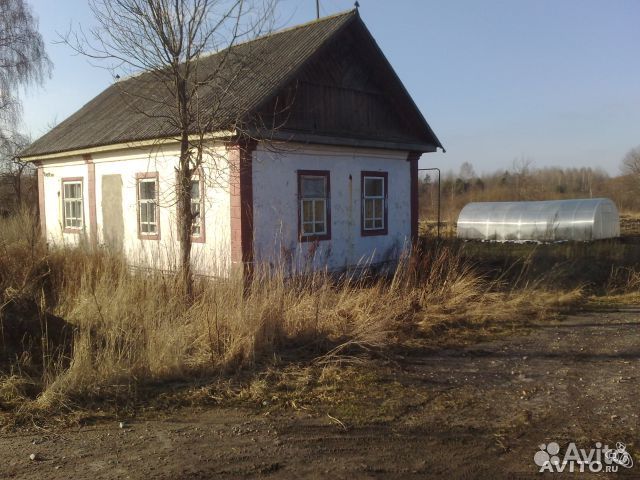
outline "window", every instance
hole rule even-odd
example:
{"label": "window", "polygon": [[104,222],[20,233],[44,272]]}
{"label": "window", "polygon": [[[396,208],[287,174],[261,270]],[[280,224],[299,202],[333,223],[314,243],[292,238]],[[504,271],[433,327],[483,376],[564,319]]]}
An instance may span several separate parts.
{"label": "window", "polygon": [[362,207],[361,232],[363,236],[374,235],[386,235],[388,230],[388,212],[387,208],[388,186],[388,176],[386,172],[362,172]]}
{"label": "window", "polygon": [[138,220],[138,228],[139,238],[150,239],[159,239],[160,232],[158,199],[159,195],[158,180],[158,173],[145,173],[137,175]]}
{"label": "window", "polygon": [[330,215],[330,192],[329,171],[305,171],[298,171],[299,218],[299,237],[301,241],[326,240],[330,239],[331,220]]}
{"label": "window", "polygon": [[70,178],[62,180],[63,218],[64,231],[71,232],[79,232],[83,227],[83,185],[82,178]]}
{"label": "window", "polygon": [[[191,242],[202,243],[206,242],[205,235],[204,198],[206,190],[204,180],[200,170],[193,173],[191,180],[190,204],[192,216],[191,237]],[[176,227],[179,231],[179,223],[177,220],[180,217],[178,197],[181,188],[178,180],[178,176],[176,173],[176,197],[175,202],[176,210]],[[180,232],[176,231],[178,239],[180,236]]]}
{"label": "window", "polygon": [[198,176],[193,176],[191,182],[191,202],[192,224],[192,241],[204,242],[205,236],[203,204],[204,183],[202,178]]}

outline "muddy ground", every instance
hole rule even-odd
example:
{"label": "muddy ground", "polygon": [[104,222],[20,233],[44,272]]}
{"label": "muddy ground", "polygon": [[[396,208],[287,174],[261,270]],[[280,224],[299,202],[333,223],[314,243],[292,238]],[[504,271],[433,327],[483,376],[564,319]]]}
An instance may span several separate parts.
{"label": "muddy ground", "polygon": [[[268,401],[252,407],[229,407],[185,408],[166,414],[147,415],[128,421],[122,429],[115,420],[77,427],[56,429],[32,427],[1,435],[0,442],[0,478],[25,479],[90,479],[321,478],[344,479],[373,478],[514,478],[539,477],[533,458],[540,444],[556,441],[565,449],[569,441],[589,450],[597,440],[609,445],[623,441],[637,464],[614,474],[592,474],[592,478],[640,477],[639,407],[640,403],[640,308],[627,307],[617,310],[583,313],[556,321],[536,324],[474,345],[444,349],[416,349],[390,359],[377,360],[362,369],[378,372],[369,389],[384,392],[370,397],[360,393],[349,394],[349,381],[340,384],[344,395],[337,404],[316,399],[306,409],[303,398],[275,409]],[[353,383],[356,393],[368,387]]]}

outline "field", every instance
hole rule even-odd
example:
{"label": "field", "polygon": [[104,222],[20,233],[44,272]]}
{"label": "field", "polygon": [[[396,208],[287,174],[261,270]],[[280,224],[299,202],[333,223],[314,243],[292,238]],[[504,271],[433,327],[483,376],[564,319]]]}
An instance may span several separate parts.
{"label": "field", "polygon": [[534,476],[538,470],[532,459],[541,443],[556,441],[564,447],[571,441],[586,449],[596,442],[625,442],[631,454],[638,454],[638,414],[634,406],[639,385],[637,328],[640,299],[639,244],[632,235],[609,243],[548,245],[496,245],[428,239],[390,277],[336,278],[321,273],[290,281],[280,275],[258,276],[248,294],[237,280],[199,282],[195,299],[183,299],[172,277],[131,272],[117,256],[85,249],[48,251],[40,244],[33,218],[6,219],[0,229],[3,349],[0,403],[2,478],[252,478],[256,477],[415,478],[449,475],[455,478],[512,477]]}

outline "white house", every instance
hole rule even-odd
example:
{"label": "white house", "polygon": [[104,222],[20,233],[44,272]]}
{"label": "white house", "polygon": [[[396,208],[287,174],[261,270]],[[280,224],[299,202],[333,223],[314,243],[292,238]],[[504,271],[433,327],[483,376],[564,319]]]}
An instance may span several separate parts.
{"label": "white house", "polygon": [[[195,272],[226,276],[235,265],[280,264],[292,271],[311,266],[338,270],[365,261],[373,263],[393,261],[417,234],[418,160],[421,154],[443,148],[356,12],[350,11],[262,37],[201,59],[199,70],[213,69],[224,53],[242,57],[242,75],[236,75],[222,98],[212,93],[209,101],[223,119],[207,136],[204,166],[192,184],[194,220],[192,254]],[[176,266],[178,254],[176,225],[175,184],[179,147],[175,133],[162,122],[162,117],[141,114],[144,106],[131,101],[162,96],[148,73],[144,73],[115,83],[24,151],[21,158],[37,163],[41,227],[49,244],[72,244],[85,241],[122,251],[131,263],[169,270]]]}

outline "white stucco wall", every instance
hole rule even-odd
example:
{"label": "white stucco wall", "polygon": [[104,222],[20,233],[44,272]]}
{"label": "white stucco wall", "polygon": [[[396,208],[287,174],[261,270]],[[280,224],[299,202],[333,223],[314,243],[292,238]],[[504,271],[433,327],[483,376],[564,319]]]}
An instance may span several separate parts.
{"label": "white stucco wall", "polygon": [[[409,244],[411,232],[410,164],[407,160],[407,152],[289,144],[275,148],[259,144],[253,155],[252,169],[254,254],[256,263],[282,266],[288,271],[300,271],[310,267],[337,270],[350,266],[395,260]],[[95,176],[97,238],[100,245],[105,241],[102,182],[103,176],[120,174],[122,181],[123,251],[131,264],[171,270],[178,264],[179,244],[177,240],[177,229],[175,199],[175,167],[179,150],[165,146],[160,149],[132,149],[92,154]],[[43,161],[47,240],[54,245],[71,245],[88,238],[90,229],[89,184],[89,167],[81,156]],[[212,149],[215,157],[205,163],[206,188],[205,215],[206,243],[193,243],[192,256],[195,272],[211,275],[227,275],[231,267],[231,210],[229,188],[229,169],[226,150],[222,146]],[[331,239],[317,242],[298,242],[298,170],[326,170],[330,171]],[[361,236],[361,171],[387,172],[388,178],[388,231],[387,235]],[[160,192],[160,240],[138,239],[136,174],[158,172]],[[61,180],[70,177],[83,177],[84,217],[84,233],[63,233]]]}
{"label": "white stucco wall", "polygon": [[[276,149],[259,146],[253,155],[254,245],[256,263],[268,263],[282,266],[288,270],[299,271],[312,265],[316,268],[327,267],[332,270],[365,263],[375,263],[396,259],[410,241],[411,229],[410,164],[407,160],[407,152],[379,150],[368,150],[338,147],[290,145]],[[298,242],[298,195],[297,170],[330,170],[331,240],[315,242]],[[362,170],[388,172],[388,234],[380,236],[361,236],[361,174]]]}
{"label": "white stucco wall", "polygon": [[[165,147],[150,149],[133,149],[91,154],[95,168],[97,236],[99,244],[104,244],[102,176],[107,175],[120,175],[122,180],[122,206],[124,230],[123,251],[131,264],[172,270],[177,264],[179,245],[177,241],[177,230],[175,196],[175,168],[179,153],[177,148]],[[89,203],[88,164],[80,157],[43,161],[47,241],[56,245],[75,244],[88,237],[90,228]],[[230,205],[228,183],[229,178],[224,147],[211,147],[211,155],[204,165],[206,184],[204,212],[206,243],[193,243],[192,250],[193,265],[196,272],[213,275],[226,275],[230,265]],[[136,180],[136,174],[158,172],[160,195],[160,240],[138,239]],[[84,228],[82,234],[62,232],[62,205],[61,180],[69,177],[83,177],[84,217]]]}

